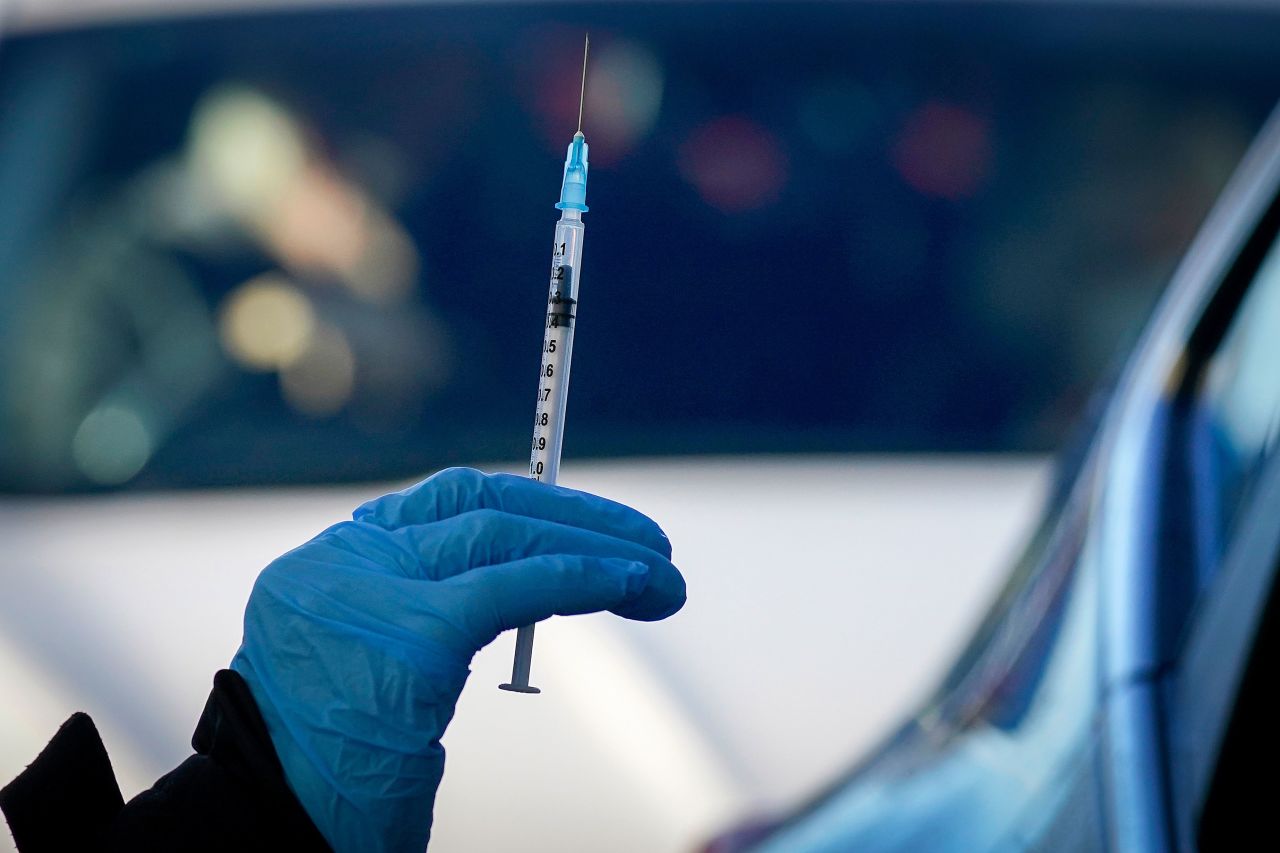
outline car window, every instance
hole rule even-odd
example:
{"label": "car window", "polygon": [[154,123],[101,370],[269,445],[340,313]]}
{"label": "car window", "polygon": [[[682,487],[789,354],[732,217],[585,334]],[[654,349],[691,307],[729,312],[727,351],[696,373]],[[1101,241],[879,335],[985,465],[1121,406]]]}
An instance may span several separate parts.
{"label": "car window", "polygon": [[1220,345],[1205,367],[1193,416],[1192,464],[1194,472],[1197,536],[1197,565],[1202,585],[1208,581],[1219,564],[1266,460],[1275,452],[1280,433],[1280,311],[1280,241],[1269,250]]}
{"label": "car window", "polygon": [[1237,260],[1238,272],[1228,276],[1192,340],[1191,372],[1185,382],[1191,396],[1184,418],[1190,507],[1191,559],[1174,564],[1194,566],[1193,597],[1176,619],[1178,645],[1170,682],[1170,757],[1179,829],[1189,837],[1195,834],[1202,849],[1218,849],[1230,838],[1260,831],[1265,801],[1250,796],[1251,780],[1266,772],[1266,751],[1257,748],[1266,739],[1276,707],[1270,700],[1279,600],[1275,583],[1278,531],[1275,511],[1280,490],[1280,382],[1274,368],[1280,361],[1280,239],[1276,239],[1280,206],[1273,206]]}
{"label": "car window", "polygon": [[1271,31],[1239,13],[1160,12],[1160,27],[1136,10],[989,8],[976,16],[959,4],[573,4],[573,11],[532,3],[368,7],[146,21],[11,37],[0,51],[0,471],[0,489],[50,491],[405,477],[450,463],[519,458],[526,448],[541,330],[547,239],[566,141],[574,126],[582,29],[592,29],[594,50],[585,120],[593,166],[566,456],[703,453],[1047,450],[1059,442],[1104,367],[1134,332],[1280,88]]}

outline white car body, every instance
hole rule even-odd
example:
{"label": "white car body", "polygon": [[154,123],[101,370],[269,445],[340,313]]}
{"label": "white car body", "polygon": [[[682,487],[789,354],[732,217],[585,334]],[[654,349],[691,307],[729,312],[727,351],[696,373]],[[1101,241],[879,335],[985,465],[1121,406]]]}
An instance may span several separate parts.
{"label": "white car body", "polygon": [[[932,688],[996,593],[1044,495],[1047,465],[1040,457],[832,457],[633,460],[568,464],[561,482],[626,502],[656,518],[669,533],[690,590],[687,607],[666,623],[631,623],[606,615],[553,620],[538,629],[532,677],[542,696],[513,695],[495,689],[510,673],[512,634],[480,652],[447,736],[448,764],[437,804],[432,851],[529,850],[686,851],[737,818],[792,806],[848,766]],[[347,515],[362,501],[403,483],[304,489],[203,491],[51,498],[9,497],[0,502],[0,690],[0,781],[20,773],[71,711],[87,710],[100,728],[127,799],[184,759],[215,670],[226,666],[239,643],[243,607],[256,574],[272,558]]]}

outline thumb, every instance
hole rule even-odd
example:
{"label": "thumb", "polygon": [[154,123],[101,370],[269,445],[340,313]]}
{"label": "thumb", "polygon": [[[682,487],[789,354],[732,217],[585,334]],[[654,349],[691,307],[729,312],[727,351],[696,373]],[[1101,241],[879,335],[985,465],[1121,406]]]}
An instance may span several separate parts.
{"label": "thumb", "polygon": [[648,586],[650,569],[645,563],[623,559],[570,555],[540,555],[463,572],[443,582],[457,595],[461,620],[479,648],[489,643],[504,630],[532,624],[555,615],[577,615],[619,608],[640,596]]}

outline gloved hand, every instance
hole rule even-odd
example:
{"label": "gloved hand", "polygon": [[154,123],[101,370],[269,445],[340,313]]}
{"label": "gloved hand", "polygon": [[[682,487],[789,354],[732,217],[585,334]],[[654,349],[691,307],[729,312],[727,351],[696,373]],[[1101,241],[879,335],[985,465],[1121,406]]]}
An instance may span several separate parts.
{"label": "gloved hand", "polygon": [[486,475],[470,469],[449,469],[407,490],[364,503],[352,516],[271,563],[257,579],[246,610],[243,644],[230,666],[246,679],[264,718],[289,783],[321,833],[337,851],[423,851],[429,838],[434,800],[446,757],[439,740],[452,716],[474,653],[504,630],[556,616],[607,610],[631,619],[658,620],[679,610],[685,599],[684,579],[670,562],[670,544],[655,522],[625,506],[591,495],[510,475]]}

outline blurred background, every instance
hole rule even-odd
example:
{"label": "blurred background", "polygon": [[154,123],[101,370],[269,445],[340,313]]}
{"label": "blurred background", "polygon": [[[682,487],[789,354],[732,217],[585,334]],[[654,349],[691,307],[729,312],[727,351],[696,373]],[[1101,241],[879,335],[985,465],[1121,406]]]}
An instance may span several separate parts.
{"label": "blurred background", "polygon": [[[637,850],[686,849],[732,818],[785,809],[852,762],[936,680],[990,600],[1043,495],[1046,464],[1137,332],[1212,202],[1280,92],[1276,19],[1251,3],[271,3],[213,11],[198,3],[60,2],[0,6],[0,532],[1,777],[12,777],[74,708],[98,717],[128,796],[182,757],[212,672],[234,653],[244,596],[262,564],[370,496],[453,463],[522,470],[541,338],[547,251],[565,146],[575,127],[582,32],[593,38],[584,123],[594,167],[563,482],[632,502],[667,526],[690,578],[690,607],[668,625],[633,627],[592,620],[547,631],[534,662],[553,698],[539,706],[496,694],[510,639],[478,658],[438,807],[437,849],[481,849],[503,842],[484,815],[521,808],[551,849],[583,849],[630,832]],[[534,796],[493,780],[521,760],[547,789]],[[623,724],[658,733],[626,746]]]}

